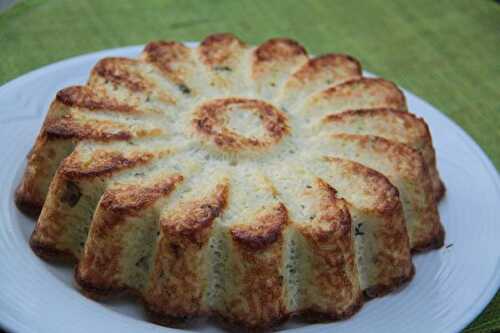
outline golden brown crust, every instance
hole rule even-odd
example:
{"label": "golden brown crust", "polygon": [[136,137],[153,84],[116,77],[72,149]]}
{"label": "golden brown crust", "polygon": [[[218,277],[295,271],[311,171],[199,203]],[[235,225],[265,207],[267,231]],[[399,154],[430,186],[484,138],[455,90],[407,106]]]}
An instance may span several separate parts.
{"label": "golden brown crust", "polygon": [[57,93],[56,98],[57,101],[69,107],[77,107],[95,111],[96,110],[103,110],[127,113],[134,113],[138,112],[135,108],[129,105],[121,104],[113,98],[108,96],[99,96],[96,91],[87,86],[73,86],[61,90]]}
{"label": "golden brown crust", "polygon": [[[374,108],[372,109],[361,109],[347,110],[337,114],[330,114],[323,118],[323,123],[330,123],[341,122],[346,119],[348,119],[353,116],[361,114],[369,117],[375,115],[379,113],[397,113],[403,117],[407,116],[412,118],[416,120],[420,119],[413,114],[409,112],[392,108]],[[410,125],[405,122],[405,127]]]}
{"label": "golden brown crust", "polygon": [[308,60],[307,52],[300,44],[292,40],[284,38],[271,39],[257,47],[253,52],[251,62],[251,77],[255,83],[256,90],[264,96],[270,99],[273,93],[282,82],[286,78],[290,77],[291,71],[300,66]]}
{"label": "golden brown crust", "polygon": [[115,152],[97,151],[93,156],[89,164],[84,166],[78,157],[78,155],[73,154],[66,158],[60,167],[60,171],[63,176],[69,179],[76,179],[110,175],[112,173],[119,170],[130,168],[146,163],[151,160],[154,156],[152,153],[143,152],[133,154],[129,156],[125,156],[121,153]]}
{"label": "golden brown crust", "polygon": [[350,233],[351,227],[351,218],[346,204],[344,200],[337,198],[337,194],[336,190],[323,180],[318,178],[317,183],[319,190],[319,206],[318,208],[319,214],[313,219],[311,224],[302,226],[301,230],[303,234],[317,242],[326,242],[337,236],[343,237]]}
{"label": "golden brown crust", "polygon": [[45,200],[40,196],[34,192],[36,186],[21,183],[22,186],[20,186],[16,189],[15,196],[15,203],[18,209],[22,211],[25,214],[31,217],[36,218],[38,217],[42,209]]}
{"label": "golden brown crust", "polygon": [[129,215],[134,215],[135,212],[143,209],[153,204],[159,198],[167,195],[174,190],[177,184],[183,181],[183,176],[179,174],[175,174],[159,182],[155,182],[152,186],[147,186],[129,185],[114,189],[111,189],[105,192],[100,203],[101,207],[116,214]]}
{"label": "golden brown crust", "polygon": [[[233,45],[236,47],[241,48],[245,46],[245,45],[242,41],[232,34],[228,33],[220,33],[211,35],[204,39],[200,45],[199,50],[201,59],[206,65],[211,66],[217,65],[225,63],[233,56],[232,49]],[[222,68],[218,70],[227,70]]]}
{"label": "golden brown crust", "polygon": [[281,203],[275,207],[261,215],[256,217],[255,223],[244,225],[240,225],[232,226],[230,232],[234,241],[252,250],[261,250],[266,248],[278,240],[278,238],[282,236],[282,231],[288,220],[287,208]]}
{"label": "golden brown crust", "polygon": [[361,77],[362,74],[361,69],[361,65],[358,60],[348,55],[330,53],[332,54],[327,54],[311,59],[292,75],[295,78],[304,84],[313,80],[319,75],[330,74],[330,77],[326,78],[326,84],[331,84],[339,80],[337,76],[340,67],[342,68],[343,76],[353,79],[353,77]]}
{"label": "golden brown crust", "polygon": [[112,296],[116,296],[124,293],[134,294],[134,291],[124,286],[114,285],[104,285],[101,281],[97,282],[87,278],[82,278],[78,265],[73,274],[77,286],[84,295],[92,299],[97,300],[105,300]]}
{"label": "golden brown crust", "polygon": [[[331,86],[337,85],[347,81],[361,78],[361,67],[358,61],[349,56],[341,54],[328,54],[311,59],[306,58],[300,59],[290,66],[289,71],[292,71],[291,75],[288,75],[285,82],[280,90],[279,97],[280,104],[287,109],[293,111],[294,106],[301,105],[308,97],[324,90]],[[276,79],[273,75],[274,70],[269,70],[270,79],[267,83],[271,86],[276,83]]]}
{"label": "golden brown crust", "polygon": [[146,294],[146,300],[148,312],[154,314],[158,318],[184,320],[189,318],[203,316],[207,314],[201,306],[204,288],[200,275],[195,264],[201,266],[200,260],[196,257],[201,247],[205,246],[207,240],[203,239],[203,244],[189,244],[160,241],[158,246],[158,250],[164,253],[162,258],[157,257],[155,264],[155,269],[151,287]]}
{"label": "golden brown crust", "polygon": [[[223,99],[216,99],[201,105],[197,108],[194,118],[192,122],[195,129],[196,133],[211,140],[219,149],[231,151],[236,151],[245,149],[264,148],[280,141],[282,137],[289,133],[289,129],[285,115],[280,111],[268,103],[259,100],[238,98],[225,98]],[[230,129],[226,126],[225,113],[234,112],[233,107],[237,107],[242,111],[255,113],[259,117],[266,132],[265,138],[246,137],[239,134]]]}
{"label": "golden brown crust", "polygon": [[[338,95],[342,95],[343,97],[347,97],[351,96],[355,98],[359,92],[363,92],[372,90],[376,93],[384,97],[383,103],[385,107],[398,109],[402,110],[406,110],[406,101],[403,93],[395,84],[387,80],[379,78],[361,78],[348,81],[336,86],[331,87],[322,92],[322,93],[326,98]],[[379,107],[378,105],[373,107]]]}
{"label": "golden brown crust", "polygon": [[413,278],[415,274],[415,269],[413,263],[410,269],[406,275],[398,276],[391,278],[387,284],[380,284],[374,285],[368,288],[363,291],[366,302],[371,299],[381,297],[390,293],[396,290],[406,284],[410,282]]}
{"label": "golden brown crust", "polygon": [[442,225],[440,224],[435,227],[433,232],[433,236],[428,239],[425,239],[414,243],[411,249],[412,253],[418,253],[423,252],[434,249],[438,249],[443,247],[445,238],[445,231]]}
{"label": "golden brown crust", "polygon": [[[85,255],[85,259],[80,261],[75,270],[74,276],[78,286],[90,296],[105,297],[103,296],[120,293],[128,289],[119,278],[118,275],[120,268],[120,264],[119,259],[122,252],[122,246],[117,242],[108,241],[105,248],[102,248],[100,252],[94,249]],[[110,238],[109,229],[114,225],[118,225],[124,218],[111,213],[104,212],[102,217],[102,221],[94,237],[103,239]]]}
{"label": "golden brown crust", "polygon": [[332,157],[324,157],[324,160],[329,162],[342,163],[343,167],[351,173],[359,175],[366,179],[366,182],[370,184],[370,188],[373,192],[377,200],[374,204],[373,207],[376,212],[381,215],[391,216],[396,211],[400,209],[399,193],[397,189],[383,174],[354,161],[347,161],[340,158]]}
{"label": "golden brown crust", "polygon": [[[386,153],[393,159],[401,158],[403,163],[396,166],[399,171],[406,175],[416,178],[426,172],[422,170],[426,168],[421,155],[416,151],[407,145],[392,141],[381,137],[369,135],[346,134],[342,133],[332,135],[333,138],[338,138],[344,140],[350,140],[359,143],[360,147],[364,147],[369,148],[375,152],[380,153]],[[425,181],[429,181],[428,177]]]}
{"label": "golden brown crust", "polygon": [[[223,314],[218,311],[218,315],[233,323],[252,330],[260,330],[271,327],[275,324],[284,320],[290,315],[286,311],[282,298],[283,296],[283,279],[277,266],[280,263],[274,255],[266,259],[261,258],[257,259],[250,256],[242,255],[242,260],[249,260],[250,268],[246,270],[246,277],[242,284],[242,294],[247,295],[251,295],[247,302],[248,310],[244,310],[244,305],[236,300],[229,302],[230,310]],[[264,275],[267,278],[263,279]]]}
{"label": "golden brown crust", "polygon": [[[190,49],[182,44],[177,42],[169,41],[155,41],[147,44],[143,52],[146,61],[152,64],[173,81],[177,84],[181,85],[185,83],[178,69],[174,68],[174,64],[187,61],[190,57]],[[186,87],[183,91],[187,92],[187,86],[183,86]]]}
{"label": "golden brown crust", "polygon": [[40,190],[40,187],[37,182],[36,173],[27,169],[24,174],[21,182],[18,186],[15,193],[15,204],[21,211],[29,216],[34,217],[38,217],[42,209],[45,199]]}
{"label": "golden brown crust", "polygon": [[189,54],[189,48],[180,43],[173,41],[157,41],[148,43],[144,49],[144,53],[147,55],[147,59],[151,61],[161,69],[161,70],[170,71],[172,70],[170,66],[172,62],[175,62],[181,60]]}
{"label": "golden brown crust", "polygon": [[161,225],[165,234],[177,234],[192,240],[194,241],[197,239],[197,235],[201,230],[210,226],[213,222],[223,211],[227,204],[229,189],[228,183],[217,184],[214,192],[211,197],[185,203],[174,212],[161,220]]}
{"label": "golden brown crust", "polygon": [[83,124],[81,124],[69,118],[60,118],[55,121],[49,122],[45,127],[45,133],[49,139],[73,139],[82,140],[87,139],[106,142],[118,140],[121,141],[126,141],[131,139],[133,135],[130,131],[127,130],[125,126],[120,126],[117,124],[110,122],[107,123],[95,121]]}
{"label": "golden brown crust", "polygon": [[104,58],[98,62],[93,69],[91,75],[97,75],[108,81],[112,82],[112,83],[125,86],[132,91],[144,91],[149,88],[149,87],[145,79],[140,74],[131,72],[128,68],[137,65],[137,60],[119,57]]}
{"label": "golden brown crust", "polygon": [[[73,150],[74,144],[71,140],[50,140],[44,132],[43,126],[34,145],[27,157],[28,163],[21,181],[16,191],[15,198],[17,204],[20,210],[31,216],[38,216],[42,208],[50,182],[61,160],[69,154]],[[44,126],[55,118],[54,112],[57,112],[53,102],[47,116]]]}
{"label": "golden brown crust", "polygon": [[278,61],[283,60],[300,55],[307,55],[307,51],[305,49],[301,44],[294,40],[286,38],[273,38],[260,45],[255,51],[255,63],[261,63],[271,61]]}
{"label": "golden brown crust", "polygon": [[55,248],[53,244],[47,244],[36,238],[32,235],[30,238],[29,244],[33,252],[38,256],[45,260],[56,262],[70,263],[73,264],[77,262],[77,258],[68,250],[63,250]]}

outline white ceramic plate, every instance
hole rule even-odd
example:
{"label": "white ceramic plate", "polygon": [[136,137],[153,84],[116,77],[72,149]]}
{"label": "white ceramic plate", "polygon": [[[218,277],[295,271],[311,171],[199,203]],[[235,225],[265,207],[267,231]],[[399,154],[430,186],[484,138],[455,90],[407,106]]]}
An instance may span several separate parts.
{"label": "white ceramic plate", "polygon": [[[500,220],[500,180],[497,172],[483,152],[463,130],[427,103],[405,91],[410,110],[426,119],[431,128],[437,153],[439,170],[447,187],[447,194],[438,207],[446,230],[446,248],[415,256],[416,276],[410,284],[399,292],[369,302],[351,319],[337,323],[309,325],[290,323],[280,329],[298,332],[435,332],[443,333],[459,331],[475,318],[494,296],[500,284]],[[105,56],[137,56],[143,47],[136,46],[99,52],[73,58],[34,71],[0,87],[0,154],[3,158],[0,164],[0,183],[3,193],[0,199],[0,325],[15,332],[172,332],[176,330],[154,325],[146,321],[141,307],[125,300],[101,304],[83,297],[73,286],[72,267],[48,264],[33,254],[27,242],[35,223],[18,212],[14,204],[14,192],[25,166],[25,156],[33,144],[50,102],[58,90],[69,85],[85,83],[92,65]],[[187,328],[194,331],[213,332],[220,330],[210,322],[201,322]]]}

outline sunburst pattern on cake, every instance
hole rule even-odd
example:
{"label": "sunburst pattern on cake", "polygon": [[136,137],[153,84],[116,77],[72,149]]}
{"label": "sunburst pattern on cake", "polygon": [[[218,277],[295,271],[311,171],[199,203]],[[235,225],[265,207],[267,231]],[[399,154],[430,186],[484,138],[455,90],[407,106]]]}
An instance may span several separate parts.
{"label": "sunburst pattern on cake", "polygon": [[28,159],[28,165],[16,195],[19,208],[39,217],[30,244],[36,253],[45,258],[69,258],[77,262],[75,279],[85,293],[98,297],[126,290],[140,297],[153,317],[160,321],[209,315],[221,316],[228,321],[253,328],[271,326],[293,315],[309,315],[336,320],[355,314],[366,298],[384,295],[412,278],[414,270],[410,253],[442,246],[444,235],[436,204],[445,191],[438,174],[430,133],[425,122],[407,111],[404,95],[393,83],[379,78],[363,78],[359,61],[339,53],[310,58],[301,44],[286,38],[274,38],[254,48],[227,33],[208,36],[196,49],[176,42],[149,42],[138,59],[105,58],[94,67],[87,84],[59,90]]}

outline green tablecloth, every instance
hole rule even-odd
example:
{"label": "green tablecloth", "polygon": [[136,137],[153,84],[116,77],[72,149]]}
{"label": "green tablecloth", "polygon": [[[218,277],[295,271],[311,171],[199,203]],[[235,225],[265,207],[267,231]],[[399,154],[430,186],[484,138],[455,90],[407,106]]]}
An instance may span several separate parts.
{"label": "green tablecloth", "polygon": [[[199,40],[211,32],[231,31],[250,43],[257,43],[274,36],[288,36],[299,40],[314,54],[331,51],[346,52],[360,59],[366,69],[392,80],[428,101],[452,118],[480,144],[498,168],[500,164],[500,40],[500,5],[494,1],[434,1],[293,1],[285,0],[269,1],[114,1],[96,0],[90,1],[33,0],[20,2],[0,15],[0,84],[41,66],[69,57],[103,49],[143,43],[153,39]],[[464,332],[500,332],[500,292],[485,311]]]}

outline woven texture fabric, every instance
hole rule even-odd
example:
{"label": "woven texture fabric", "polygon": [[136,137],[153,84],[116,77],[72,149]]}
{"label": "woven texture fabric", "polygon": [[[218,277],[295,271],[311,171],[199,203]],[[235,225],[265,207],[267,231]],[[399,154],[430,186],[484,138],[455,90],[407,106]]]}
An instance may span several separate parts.
{"label": "woven texture fabric", "polygon": [[[462,0],[438,1],[430,0],[414,1],[304,1],[300,0],[226,1],[174,1],[97,0],[83,1],[49,0],[32,0],[21,2],[0,14],[0,85],[41,66],[76,55],[104,49],[145,43],[150,40],[163,39],[186,41],[200,40],[212,32],[232,32],[250,43],[257,43],[271,37],[286,36],[300,40],[312,54],[336,51],[351,54],[360,60],[366,70],[390,79],[431,103],[454,120],[472,136],[488,154],[498,169],[500,161],[500,3],[490,0],[474,1]],[[500,292],[490,305],[464,332],[486,333],[500,331]]]}

